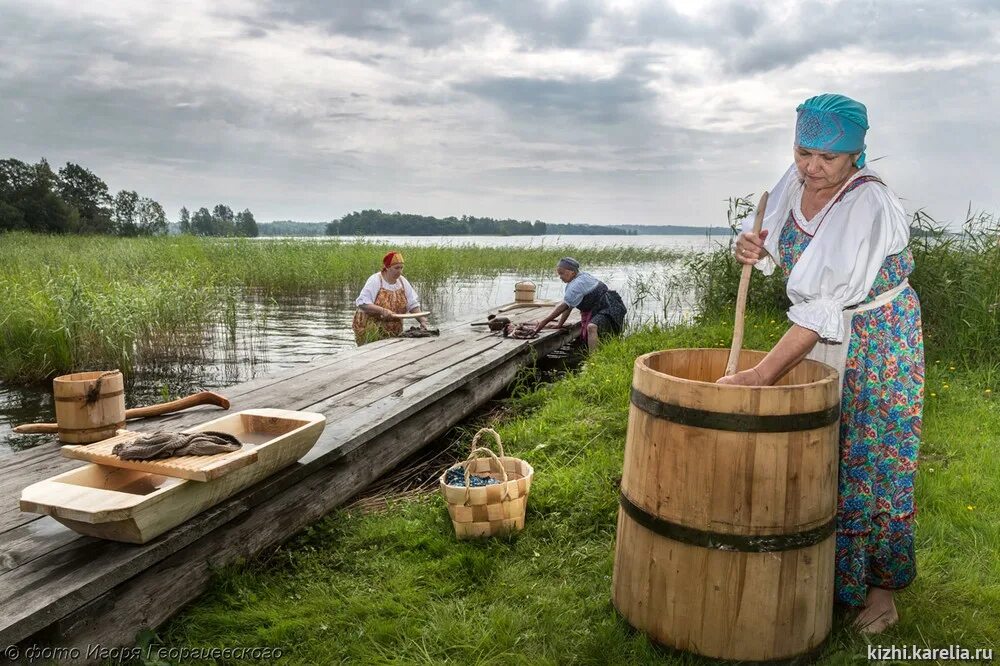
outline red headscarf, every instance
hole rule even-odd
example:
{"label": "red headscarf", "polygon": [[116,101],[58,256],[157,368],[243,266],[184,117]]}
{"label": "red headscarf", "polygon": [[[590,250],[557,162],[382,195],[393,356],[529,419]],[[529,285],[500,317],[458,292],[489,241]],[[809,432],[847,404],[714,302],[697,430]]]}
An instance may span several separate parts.
{"label": "red headscarf", "polygon": [[404,263],[403,256],[398,252],[394,251],[390,251],[382,258],[383,270],[388,268],[392,265],[396,263]]}

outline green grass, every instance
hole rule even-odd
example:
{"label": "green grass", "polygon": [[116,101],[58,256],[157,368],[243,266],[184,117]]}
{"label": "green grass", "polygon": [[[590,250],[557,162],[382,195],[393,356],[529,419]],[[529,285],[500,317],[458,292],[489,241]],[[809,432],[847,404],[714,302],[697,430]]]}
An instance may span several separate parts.
{"label": "green grass", "polygon": [[[377,270],[387,246],[378,243],[349,241],[210,239],[187,236],[149,238],[75,237],[11,233],[0,234],[0,381],[25,384],[79,369],[119,367],[128,377],[135,369],[188,356],[210,343],[214,330],[234,332],[236,315],[233,305],[271,294],[327,291],[351,301],[370,274]],[[407,260],[407,274],[419,289],[432,289],[455,277],[494,277],[504,272],[535,276],[551,271],[559,257],[570,251],[566,248],[485,248],[467,244],[442,247],[399,247]],[[587,266],[673,260],[679,255],[665,250],[613,246],[593,249],[574,248],[572,252]],[[243,316],[254,316],[252,307]]]}
{"label": "green grass", "polygon": [[[705,663],[698,659],[660,651],[619,619],[610,604],[618,477],[621,472],[633,358],[654,349],[727,345],[731,329],[729,322],[704,322],[694,326],[644,332],[602,346],[581,371],[556,384],[541,387],[514,400],[512,414],[499,428],[509,452],[529,460],[536,470],[525,530],[515,537],[477,542],[456,542],[442,499],[437,494],[397,503],[379,514],[337,511],[264,559],[240,564],[219,573],[210,591],[159,632],[159,641],[174,646],[281,645],[288,663],[637,664]],[[874,642],[883,645],[995,647],[1000,641],[1000,508],[1000,464],[995,433],[1000,432],[997,376],[939,362],[930,364],[922,459],[917,479],[918,523],[918,579],[897,598],[902,622]],[[839,623],[822,662],[843,664],[866,661],[866,640]],[[785,322],[758,316],[748,322],[746,347],[768,349],[784,329]]]}

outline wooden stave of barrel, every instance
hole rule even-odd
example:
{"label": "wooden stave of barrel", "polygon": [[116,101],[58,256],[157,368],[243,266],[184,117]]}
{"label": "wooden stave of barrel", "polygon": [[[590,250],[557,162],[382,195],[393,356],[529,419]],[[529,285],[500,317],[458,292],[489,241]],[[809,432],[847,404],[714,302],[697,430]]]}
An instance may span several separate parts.
{"label": "wooden stave of barrel", "polygon": [[[840,394],[837,374],[830,366],[804,360],[774,387],[732,387],[713,383],[725,370],[727,349],[680,349],[641,355],[635,362],[618,525],[613,583],[613,603],[626,620],[660,644],[713,658],[746,661],[768,661],[800,658],[820,648],[832,626],[834,560]],[[742,351],[739,368],[752,367],[765,353]]]}

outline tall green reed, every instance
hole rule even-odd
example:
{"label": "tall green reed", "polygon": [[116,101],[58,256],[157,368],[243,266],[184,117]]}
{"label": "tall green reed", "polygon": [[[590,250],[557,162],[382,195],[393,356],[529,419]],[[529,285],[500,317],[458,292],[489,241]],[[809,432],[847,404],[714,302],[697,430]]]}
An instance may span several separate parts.
{"label": "tall green reed", "polygon": [[[354,294],[379,264],[389,245],[370,241],[208,239],[185,236],[151,238],[61,237],[19,233],[0,234],[0,379],[11,382],[31,382],[78,369],[118,367],[128,376],[166,363],[190,361],[218,341],[232,354],[237,346],[260,348],[263,342],[256,309],[245,304],[270,295],[325,291]],[[490,248],[466,244],[445,246],[398,247],[407,259],[407,275],[420,287],[439,285],[454,277],[491,277],[506,273],[533,275],[551,271],[560,257],[571,252],[586,266],[673,260],[678,254],[664,250],[627,247],[575,248],[539,246]],[[250,325],[250,342],[237,334],[241,323]]]}
{"label": "tall green reed", "polygon": [[914,236],[911,245],[916,263],[916,269],[910,279],[921,300],[926,342],[929,355],[935,360],[961,362],[968,366],[1000,366],[1000,220],[988,213],[974,213],[969,209],[960,233],[953,233],[925,212],[919,210],[913,217]]}

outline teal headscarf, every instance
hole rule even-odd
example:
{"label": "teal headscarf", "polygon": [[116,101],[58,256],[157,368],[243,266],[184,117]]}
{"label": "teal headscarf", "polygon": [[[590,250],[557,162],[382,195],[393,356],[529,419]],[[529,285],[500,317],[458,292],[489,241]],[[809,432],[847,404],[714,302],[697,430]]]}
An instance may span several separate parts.
{"label": "teal headscarf", "polygon": [[866,107],[859,102],[840,94],[822,94],[808,99],[797,107],[796,144],[804,148],[851,154],[860,153],[855,165],[860,169],[865,163],[865,133],[869,127]]}

